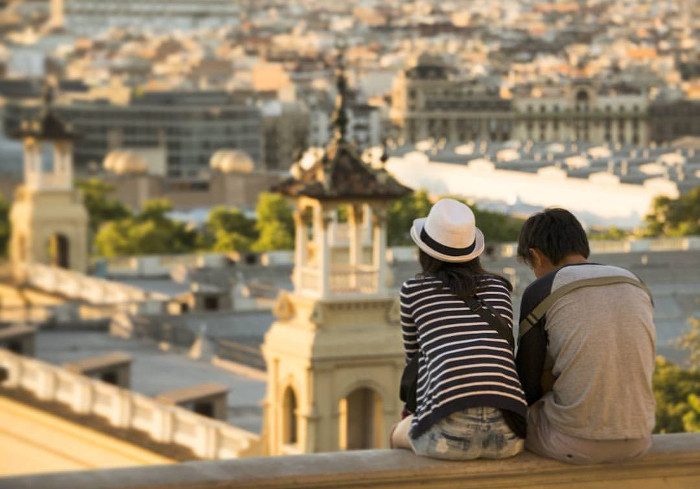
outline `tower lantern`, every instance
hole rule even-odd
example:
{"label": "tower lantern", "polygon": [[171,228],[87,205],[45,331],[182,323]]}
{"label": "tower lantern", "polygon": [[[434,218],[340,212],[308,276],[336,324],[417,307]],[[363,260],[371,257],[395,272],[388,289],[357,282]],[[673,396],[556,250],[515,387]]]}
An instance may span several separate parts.
{"label": "tower lantern", "polygon": [[33,263],[52,265],[84,272],[87,268],[88,244],[88,217],[80,192],[73,187],[73,172],[72,147],[75,135],[71,128],[57,117],[54,111],[52,91],[47,87],[44,97],[44,102],[37,116],[23,120],[13,136],[23,141],[24,161],[24,184],[17,189],[10,215],[12,230],[10,246],[10,256],[17,275],[21,278],[25,265]]}
{"label": "tower lantern", "polygon": [[[400,184],[384,170],[372,168],[362,160],[356,148],[345,139],[347,120],[347,83],[342,70],[338,77],[338,93],[334,118],[334,138],[319,157],[304,169],[301,163],[296,164],[295,176],[281,183],[273,189],[295,199],[295,261],[294,278],[295,292],[303,295],[321,298],[340,297],[354,294],[382,296],[386,294],[387,271],[386,254],[386,215],[388,204],[410,192],[408,188]],[[338,252],[338,241],[347,241],[347,253]],[[364,245],[370,240],[369,249]]]}

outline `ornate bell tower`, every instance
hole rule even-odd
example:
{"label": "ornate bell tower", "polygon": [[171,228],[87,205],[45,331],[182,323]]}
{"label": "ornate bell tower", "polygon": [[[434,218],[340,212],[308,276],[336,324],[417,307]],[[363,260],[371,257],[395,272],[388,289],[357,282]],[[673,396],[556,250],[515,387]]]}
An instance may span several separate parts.
{"label": "ornate bell tower", "polygon": [[16,275],[21,276],[24,264],[39,263],[85,272],[87,268],[88,248],[88,217],[80,192],[73,187],[72,143],[75,137],[70,128],[57,118],[53,111],[51,91],[47,88],[42,109],[35,119],[22,121],[21,126],[14,136],[24,142],[24,184],[17,189],[10,213],[12,231],[10,243],[10,256]]}
{"label": "ornate bell tower", "polygon": [[400,419],[402,405],[398,398],[398,384],[405,364],[395,294],[387,289],[386,236],[386,211],[390,201],[411,192],[384,171],[372,169],[362,161],[353,145],[346,141],[346,79],[341,69],[338,79],[334,138],[319,158],[304,170],[299,164],[293,170],[294,176],[273,189],[294,199],[296,229],[294,291],[280,295],[274,311],[277,318],[265,338],[263,352],[267,365],[268,379],[265,405],[264,436],[269,454],[308,453],[339,450],[386,447],[392,424]]}

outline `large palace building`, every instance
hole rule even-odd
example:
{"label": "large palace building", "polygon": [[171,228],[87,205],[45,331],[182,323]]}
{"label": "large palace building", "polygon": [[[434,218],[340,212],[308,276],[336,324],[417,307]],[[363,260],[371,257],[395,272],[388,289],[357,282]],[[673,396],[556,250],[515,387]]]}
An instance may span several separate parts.
{"label": "large palace building", "polygon": [[448,144],[475,140],[504,141],[512,139],[539,142],[565,142],[574,141],[586,143],[643,146],[655,139],[649,128],[652,126],[649,95],[642,90],[628,85],[607,85],[591,80],[576,80],[562,86],[516,87],[511,91],[504,91],[497,80],[489,77],[469,78],[462,76],[438,56],[422,54],[396,77],[392,93],[391,120],[397,130],[399,139],[405,144],[412,144],[426,139],[443,140]]}

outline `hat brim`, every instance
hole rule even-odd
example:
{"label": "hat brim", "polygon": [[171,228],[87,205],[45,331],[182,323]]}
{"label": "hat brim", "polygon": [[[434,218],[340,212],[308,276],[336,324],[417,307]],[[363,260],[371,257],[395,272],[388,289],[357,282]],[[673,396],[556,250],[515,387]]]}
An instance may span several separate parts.
{"label": "hat brim", "polygon": [[469,254],[458,256],[446,255],[435,250],[430,247],[421,240],[420,236],[427,218],[419,218],[414,220],[413,224],[410,230],[410,235],[415,244],[423,251],[430,256],[439,260],[452,263],[463,262],[468,262],[481,255],[485,246],[485,241],[484,236],[480,229],[475,228],[475,241],[474,250]]}

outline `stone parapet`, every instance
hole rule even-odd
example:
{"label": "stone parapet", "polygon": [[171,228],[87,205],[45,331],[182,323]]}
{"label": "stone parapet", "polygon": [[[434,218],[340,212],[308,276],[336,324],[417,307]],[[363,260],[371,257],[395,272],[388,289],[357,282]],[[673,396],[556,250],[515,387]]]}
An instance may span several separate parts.
{"label": "stone parapet", "polygon": [[67,473],[0,479],[0,489],[19,489],[40,487],[44,489],[116,489],[120,488],[143,489],[179,488],[260,489],[302,488],[309,489],[333,488],[338,489],[363,488],[386,489],[392,488],[411,489],[529,488],[626,489],[694,489],[700,486],[700,434],[655,435],[652,450],[643,458],[625,463],[584,466],[569,465],[537,456],[527,452],[513,458],[502,460],[481,460],[465,462],[448,462],[419,457],[406,450],[375,450],[342,452],[210,462],[188,462],[177,465]]}

